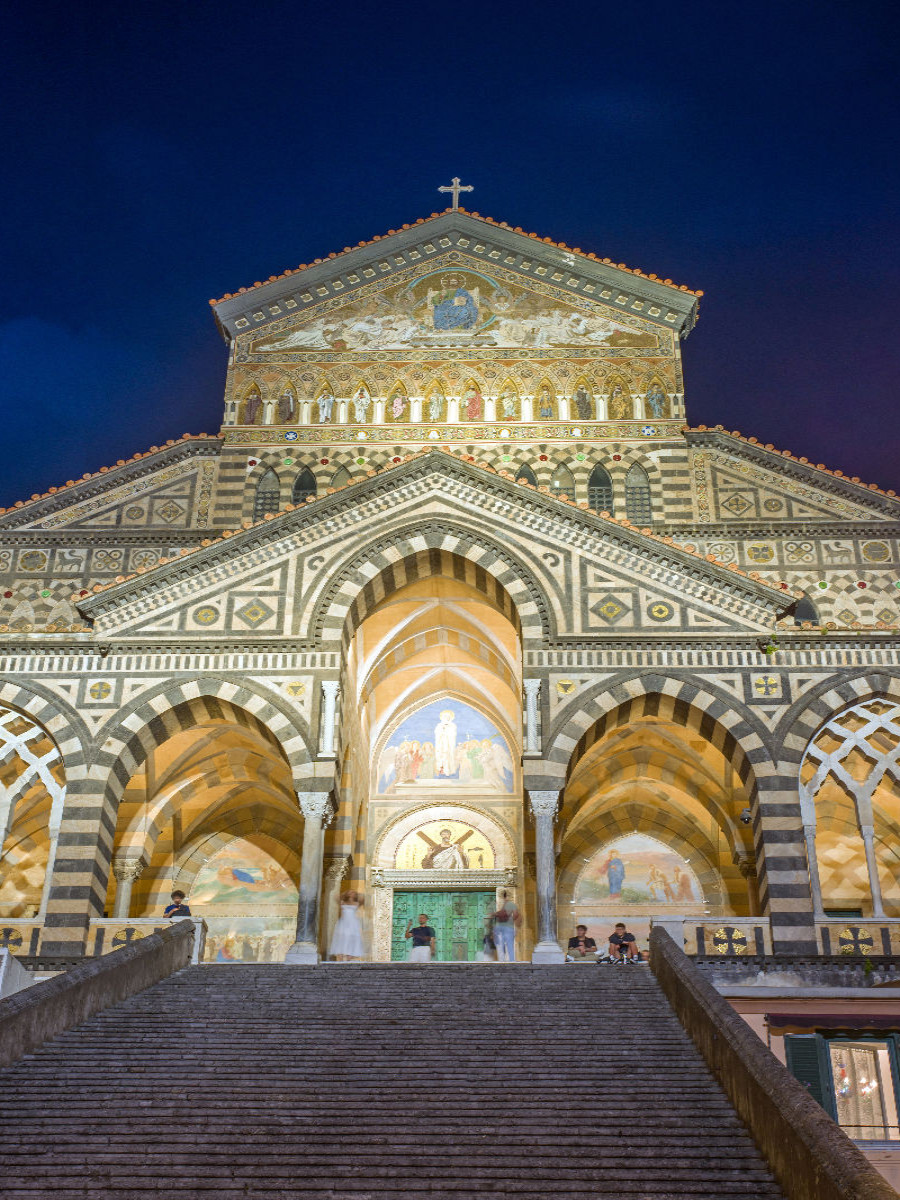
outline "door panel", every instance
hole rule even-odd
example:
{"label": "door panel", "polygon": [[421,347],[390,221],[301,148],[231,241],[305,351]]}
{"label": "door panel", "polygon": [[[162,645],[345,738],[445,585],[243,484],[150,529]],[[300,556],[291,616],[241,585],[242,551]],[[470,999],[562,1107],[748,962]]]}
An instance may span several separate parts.
{"label": "door panel", "polygon": [[430,925],[435,929],[436,939],[435,961],[473,961],[481,949],[484,932],[484,917],[494,909],[495,894],[491,891],[428,892],[395,890],[393,908],[391,961],[404,961],[408,959],[411,942],[404,937],[408,921],[417,922],[420,913],[428,913]]}

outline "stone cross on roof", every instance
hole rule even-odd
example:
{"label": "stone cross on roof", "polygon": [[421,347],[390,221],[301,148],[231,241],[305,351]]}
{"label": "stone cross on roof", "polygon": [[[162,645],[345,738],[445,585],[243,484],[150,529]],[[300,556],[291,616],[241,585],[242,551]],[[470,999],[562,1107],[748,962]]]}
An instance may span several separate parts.
{"label": "stone cross on roof", "polygon": [[473,185],[461,185],[459,177],[454,177],[450,186],[440,186],[437,191],[444,193],[452,193],[452,211],[458,210],[459,193],[464,192],[470,192],[474,190]]}

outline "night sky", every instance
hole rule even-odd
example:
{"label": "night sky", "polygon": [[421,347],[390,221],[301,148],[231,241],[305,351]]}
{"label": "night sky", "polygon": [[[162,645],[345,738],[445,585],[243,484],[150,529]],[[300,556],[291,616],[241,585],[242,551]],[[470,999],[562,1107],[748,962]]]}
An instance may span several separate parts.
{"label": "night sky", "polygon": [[482,4],[319,6],[306,3],[35,3],[6,8],[0,100],[4,114],[3,314],[0,323],[0,385],[4,390],[2,506],[178,435],[219,429],[226,354],[206,301],[447,206],[435,189],[455,175],[476,186],[468,208],[704,291],[699,324],[684,347],[688,421],[734,429],[899,491],[898,208],[898,6],[894,3]]}

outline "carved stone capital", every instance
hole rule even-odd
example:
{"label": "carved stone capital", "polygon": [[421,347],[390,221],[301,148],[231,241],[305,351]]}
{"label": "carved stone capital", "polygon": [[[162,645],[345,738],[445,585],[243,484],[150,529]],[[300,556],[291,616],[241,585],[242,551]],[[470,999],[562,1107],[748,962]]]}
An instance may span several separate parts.
{"label": "carved stone capital", "polygon": [[540,692],[542,682],[540,678],[529,678],[523,680],[523,689],[527,697],[536,699]]}
{"label": "carved stone capital", "polygon": [[326,867],[326,877],[331,885],[337,885],[349,872],[351,864],[349,856],[343,856],[338,859],[329,862]]}
{"label": "carved stone capital", "polygon": [[743,878],[748,880],[756,877],[757,872],[755,858],[751,852],[735,850],[732,856],[732,861],[738,868]]}
{"label": "carved stone capital", "polygon": [[334,815],[335,810],[331,800],[331,795],[327,792],[296,792],[298,805],[305,820],[319,820],[324,827],[329,824]]}
{"label": "carved stone capital", "polygon": [[547,817],[554,818],[559,806],[560,791],[529,791],[528,796],[532,814],[536,820],[541,817]]}
{"label": "carved stone capital", "polygon": [[112,866],[115,877],[118,881],[133,880],[139,877],[147,865],[143,858],[128,858],[126,859],[114,859]]}

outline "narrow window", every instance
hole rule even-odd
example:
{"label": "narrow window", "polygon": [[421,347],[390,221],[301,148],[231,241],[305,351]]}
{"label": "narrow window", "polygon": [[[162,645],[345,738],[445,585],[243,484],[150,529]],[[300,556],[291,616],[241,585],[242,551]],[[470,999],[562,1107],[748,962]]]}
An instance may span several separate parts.
{"label": "narrow window", "polygon": [[537,487],[537,480],[533,470],[528,464],[522,464],[516,474],[515,479],[516,482],[524,482]]}
{"label": "narrow window", "polygon": [[797,625],[801,625],[806,622],[810,622],[817,624],[819,620],[818,614],[812,601],[808,597],[804,596],[798,603],[794,613],[793,621]]}
{"label": "narrow window", "polygon": [[651,522],[652,516],[649,479],[645,470],[637,464],[630,466],[625,478],[626,492],[626,513],[628,520],[638,524],[647,524]]}
{"label": "narrow window", "polygon": [[351,482],[351,476],[347,469],[343,466],[339,466],[332,477],[330,484],[331,487],[336,488],[342,487]]}
{"label": "narrow window", "polygon": [[292,490],[292,502],[295,504],[303,503],[309,496],[315,497],[317,490],[316,481],[313,474],[309,469],[304,467],[298,474],[294,482]]}
{"label": "narrow window", "polygon": [[612,480],[606,469],[598,463],[592,470],[588,483],[588,499],[590,507],[595,511],[613,513],[613,497]]}
{"label": "narrow window", "polygon": [[254,505],[254,520],[259,520],[267,514],[280,512],[280,487],[278,477],[270,467],[261,477],[256,489]]}
{"label": "narrow window", "polygon": [[560,464],[553,473],[551,478],[550,487],[552,494],[559,496],[565,496],[571,500],[575,500],[575,487],[574,478],[571,472],[564,464]]}

